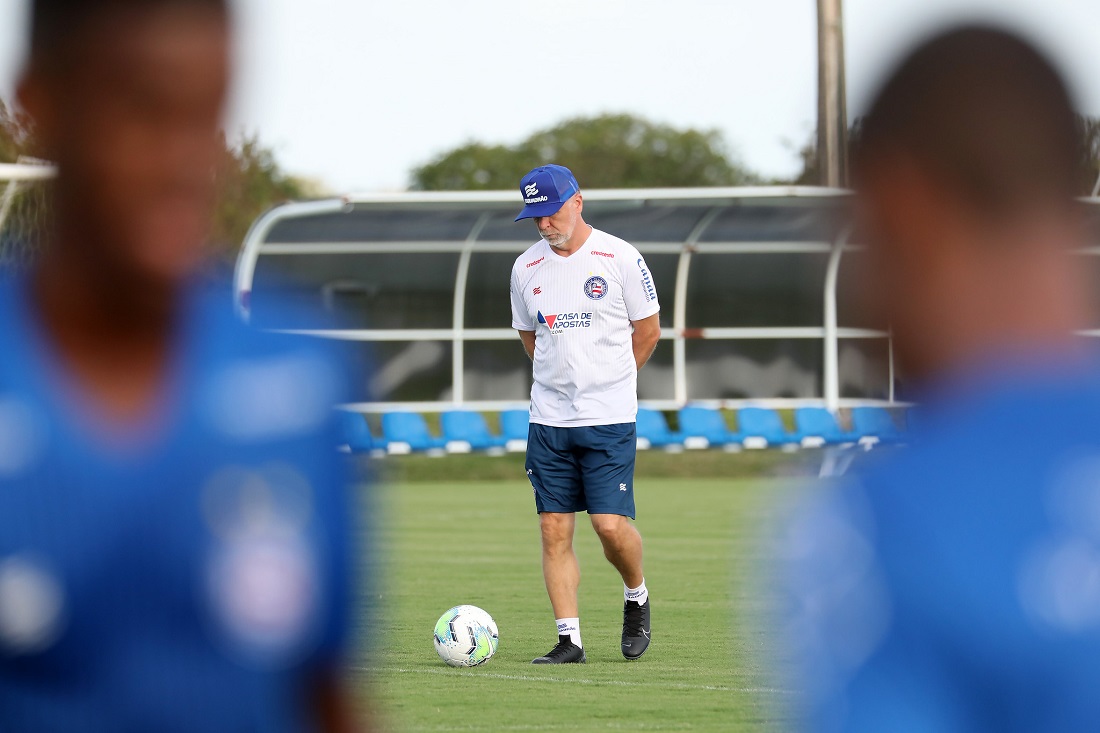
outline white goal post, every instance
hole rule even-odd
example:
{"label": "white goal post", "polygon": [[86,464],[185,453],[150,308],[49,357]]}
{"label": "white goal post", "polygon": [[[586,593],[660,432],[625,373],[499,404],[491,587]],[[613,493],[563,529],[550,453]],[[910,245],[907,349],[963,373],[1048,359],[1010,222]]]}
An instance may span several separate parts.
{"label": "white goal post", "polygon": [[38,161],[32,162],[22,159],[20,163],[0,163],[0,183],[3,187],[3,191],[0,195],[0,231],[2,231],[20,189],[28,184],[42,182],[52,178],[57,174],[54,166]]}
{"label": "white goal post", "polygon": [[27,261],[37,249],[37,242],[48,216],[48,199],[44,185],[56,176],[56,168],[46,162],[28,158],[20,158],[18,163],[0,163],[0,265],[9,265]]}

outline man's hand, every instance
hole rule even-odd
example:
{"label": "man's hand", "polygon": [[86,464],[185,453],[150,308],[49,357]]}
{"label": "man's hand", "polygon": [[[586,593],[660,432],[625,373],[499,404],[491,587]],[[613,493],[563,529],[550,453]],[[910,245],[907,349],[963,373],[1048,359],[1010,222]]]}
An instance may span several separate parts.
{"label": "man's hand", "polygon": [[[660,338],[661,328],[659,321],[659,312],[641,320],[632,322],[634,329],[632,337],[633,354],[639,371],[651,357]],[[534,340],[532,335],[532,345]]]}
{"label": "man's hand", "polygon": [[536,335],[534,331],[523,331],[518,331],[525,351],[528,357],[533,361],[534,357]]}

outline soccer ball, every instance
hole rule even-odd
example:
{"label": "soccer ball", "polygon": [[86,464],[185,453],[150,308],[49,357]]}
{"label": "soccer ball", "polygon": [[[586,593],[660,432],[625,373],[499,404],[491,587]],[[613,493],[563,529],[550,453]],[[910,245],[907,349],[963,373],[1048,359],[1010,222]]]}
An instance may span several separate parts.
{"label": "soccer ball", "polygon": [[478,607],[470,605],[461,605],[450,609],[443,614],[436,623],[434,631],[434,642],[435,648],[441,659],[449,665],[457,667],[471,667],[483,664],[493,657],[498,647],[498,629],[496,623],[488,613]]}

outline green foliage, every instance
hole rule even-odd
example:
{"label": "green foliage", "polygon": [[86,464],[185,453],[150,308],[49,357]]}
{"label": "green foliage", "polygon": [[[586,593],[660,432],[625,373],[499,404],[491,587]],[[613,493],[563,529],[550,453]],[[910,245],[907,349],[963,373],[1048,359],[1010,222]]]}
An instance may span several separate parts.
{"label": "green foliage", "polygon": [[30,121],[24,114],[0,99],[0,162],[7,163],[13,163],[18,161],[20,157],[30,155],[33,143],[32,138]]}
{"label": "green foliage", "polygon": [[[210,243],[213,256],[229,260],[233,258],[253,221],[266,210],[280,203],[305,197],[308,192],[302,182],[284,172],[279,165],[272,149],[262,144],[256,134],[246,135],[233,144],[222,134],[223,151],[216,172],[218,192],[211,228]],[[41,246],[41,234],[48,222],[49,202],[47,185],[38,184],[21,189],[0,238],[0,263],[31,260]],[[14,162],[35,153],[33,127],[29,118],[0,99],[0,162]]]}
{"label": "green foliage", "polygon": [[277,163],[273,150],[260,142],[255,133],[243,137],[235,146],[226,142],[217,175],[219,189],[210,241],[218,254],[228,258],[234,256],[253,221],[265,211],[278,204],[305,197],[304,186],[299,180],[285,173]]}
{"label": "green foliage", "polygon": [[[800,173],[790,180],[777,180],[776,183],[797,185],[814,186],[823,185],[817,147],[817,135],[814,131],[808,139],[796,152],[802,167]],[[853,153],[858,143],[862,118],[858,118],[849,126],[847,140],[849,162],[852,158]]]}
{"label": "green foliage", "polygon": [[[552,613],[543,588],[537,520],[528,480],[520,469],[510,481],[482,482],[443,481],[375,487],[383,501],[373,502],[374,558],[370,574],[378,594],[355,682],[361,683],[380,729],[407,731],[557,730],[580,731],[634,730],[767,731],[791,727],[790,697],[772,664],[780,656],[775,634],[765,633],[777,610],[771,594],[762,586],[774,546],[767,541],[784,505],[792,499],[791,486],[774,480],[654,479],[638,472],[638,527],[645,540],[646,578],[653,604],[653,644],[641,660],[628,663],[621,657],[622,581],[604,556],[584,514],[578,516],[575,549],[581,564],[580,606],[588,664],[533,668],[529,662],[556,642]],[[447,668],[433,651],[431,630],[440,613],[458,603],[474,603],[489,612],[500,626],[500,645],[496,656],[481,668]]]}
{"label": "green foliage", "polygon": [[416,190],[495,190],[510,189],[518,184],[519,177],[533,166],[524,152],[517,148],[471,142],[444,154],[413,171],[411,187]]}
{"label": "green foliage", "polygon": [[820,169],[817,152],[816,139],[815,133],[808,141],[798,148],[796,152],[801,164],[801,169],[798,175],[789,180],[778,182],[796,185],[814,186],[819,184],[821,180]]}
{"label": "green foliage", "polygon": [[720,132],[713,130],[681,130],[626,114],[569,119],[551,128],[539,131],[513,147],[472,142],[446,153],[412,171],[412,188],[420,190],[501,190],[517,187],[519,178],[534,166],[552,162],[567,166],[576,174],[583,187],[600,188],[673,187],[739,185],[758,181],[757,177],[734,161]]}
{"label": "green foliage", "polygon": [[[6,211],[0,203],[0,256],[0,268],[18,267],[31,260],[40,246],[40,236],[48,217],[48,188],[40,183],[29,184],[23,183],[12,189],[8,182],[0,181],[0,202],[11,190],[14,194]],[[24,160],[34,153],[33,131],[28,117],[0,99],[0,163],[15,163]]]}
{"label": "green foliage", "polygon": [[[1081,139],[1081,180],[1080,195],[1090,195],[1094,189],[1100,176],[1100,118],[1081,115],[1078,119]],[[818,185],[820,181],[816,144],[816,134],[813,134],[807,142],[796,151],[803,165],[800,173],[789,181],[779,182],[801,185]],[[857,119],[848,131],[849,156],[858,144],[861,119]]]}

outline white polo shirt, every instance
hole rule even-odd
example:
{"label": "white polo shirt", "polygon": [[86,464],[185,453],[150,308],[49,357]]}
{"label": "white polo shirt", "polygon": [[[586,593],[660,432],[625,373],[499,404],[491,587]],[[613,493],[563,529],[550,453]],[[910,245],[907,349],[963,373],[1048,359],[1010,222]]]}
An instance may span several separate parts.
{"label": "white polo shirt", "polygon": [[635,422],[637,411],[637,370],[632,345],[633,322],[655,315],[660,309],[653,279],[640,253],[631,244],[594,228],[585,244],[569,257],[560,256],[542,239],[516,260],[511,277],[512,327],[536,333],[530,413],[532,422],[557,427],[577,427]]}

